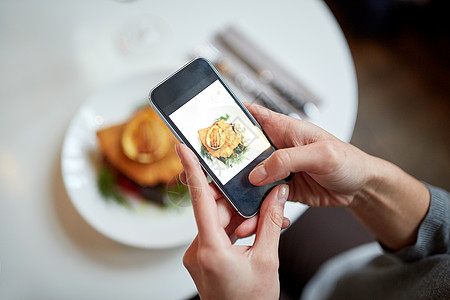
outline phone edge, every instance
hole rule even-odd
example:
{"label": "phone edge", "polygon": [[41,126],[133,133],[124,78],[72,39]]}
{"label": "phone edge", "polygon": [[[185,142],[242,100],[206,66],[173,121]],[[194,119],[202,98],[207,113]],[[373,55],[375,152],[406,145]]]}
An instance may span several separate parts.
{"label": "phone edge", "polygon": [[[186,144],[185,142],[172,127],[166,120],[166,119],[162,113],[153,101],[153,91],[161,85],[178,72],[196,60],[201,59],[207,62],[212,68],[223,84],[226,85],[222,78],[208,60],[201,58],[197,58],[190,61],[184,65],[180,68],[173,72],[163,80],[151,89],[149,93],[148,98],[150,105],[160,118],[174,135],[180,143]],[[214,178],[207,169],[205,169],[197,154],[193,151],[194,155],[199,159],[200,164],[202,168],[208,175],[211,180],[234,210],[241,216],[245,218],[250,218],[254,216],[259,212],[259,207],[256,212],[251,215],[246,215],[241,212],[227,195],[225,191],[219,185]],[[241,108],[245,109],[246,113],[255,121],[256,121],[253,117],[248,111],[241,101],[233,94],[234,98],[238,100],[242,106]],[[232,92],[227,85],[228,92],[232,93]],[[259,127],[259,123],[255,122],[257,123]],[[189,147],[191,151],[193,150]]]}

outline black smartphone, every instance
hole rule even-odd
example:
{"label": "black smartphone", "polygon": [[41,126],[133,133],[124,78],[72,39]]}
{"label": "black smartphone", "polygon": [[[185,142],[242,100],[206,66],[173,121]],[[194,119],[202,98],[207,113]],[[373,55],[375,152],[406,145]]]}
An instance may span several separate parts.
{"label": "black smartphone", "polygon": [[278,182],[263,186],[254,186],[249,182],[248,177],[253,168],[272,154],[275,150],[257,122],[233,93],[220,75],[206,59],[197,58],[180,69],[151,90],[149,97],[151,105],[175,135],[179,141],[187,145],[197,156],[203,168],[225,197],[238,213],[245,217],[251,217],[257,213],[264,198],[272,188],[282,182]]}

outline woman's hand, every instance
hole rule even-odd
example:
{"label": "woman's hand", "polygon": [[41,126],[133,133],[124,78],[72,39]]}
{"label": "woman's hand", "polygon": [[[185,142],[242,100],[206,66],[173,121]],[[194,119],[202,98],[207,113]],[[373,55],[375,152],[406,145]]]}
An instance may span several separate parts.
{"label": "woman's hand", "polygon": [[368,180],[372,161],[370,156],[349,144],[345,143],[313,124],[276,113],[256,104],[247,104],[247,108],[260,124],[273,143],[279,149],[263,162],[256,167],[250,174],[249,179],[252,184],[263,185],[285,178],[292,172],[293,178],[289,185],[290,189],[289,201],[301,202],[310,206],[346,206],[350,205],[356,194],[360,192]]}
{"label": "woman's hand", "polygon": [[425,185],[396,166],[384,160],[369,155],[349,144],[343,142],[313,124],[281,115],[254,104],[248,104],[247,108],[261,125],[278,150],[254,169],[249,176],[250,182],[256,185],[263,185],[282,179],[293,173],[293,180],[289,183],[290,189],[289,200],[302,202],[310,206],[348,206],[355,215],[370,229],[385,246],[394,250],[413,244],[416,240],[419,226],[427,213],[430,201],[430,194]]}
{"label": "woman's hand", "polygon": [[[232,211],[217,191],[208,184],[196,156],[184,144],[178,144],[176,149],[185,170],[180,179],[188,184],[198,229],[198,235],[185,254],[183,262],[193,279],[202,299],[278,299],[279,295],[278,264],[278,245],[281,229],[286,222],[283,216],[284,205],[288,196],[288,186],[281,185],[273,189],[263,202],[259,216],[245,220]],[[256,238],[253,246],[241,246],[233,245],[233,233],[244,236],[252,233],[256,229]]]}

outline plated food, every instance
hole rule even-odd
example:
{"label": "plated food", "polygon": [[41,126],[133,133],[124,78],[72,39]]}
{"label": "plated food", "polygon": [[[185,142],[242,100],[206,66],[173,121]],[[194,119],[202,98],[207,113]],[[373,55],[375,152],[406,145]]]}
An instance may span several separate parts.
{"label": "plated food", "polygon": [[238,122],[231,123],[227,122],[229,119],[229,115],[225,115],[215,120],[211,126],[198,130],[199,138],[202,145],[200,153],[205,158],[212,162],[216,159],[228,167],[232,167],[233,165],[241,162],[245,158],[245,154],[248,150],[248,146],[244,136],[245,128]]}
{"label": "plated food", "polygon": [[164,205],[168,202],[167,192],[175,190],[182,193],[183,185],[177,181],[178,175],[182,170],[182,166],[176,153],[174,147],[176,139],[158,116],[154,110],[147,106],[138,110],[127,122],[111,126],[97,131],[97,139],[104,163],[99,173],[98,184],[100,191],[104,197],[111,198],[124,203],[125,199],[122,193],[132,193],[140,198]]}
{"label": "plated food", "polygon": [[[120,177],[127,177],[123,175],[118,176],[118,170],[106,162],[106,158],[101,149],[97,132],[114,126],[128,124],[135,114],[145,105],[149,107],[146,98],[142,96],[147,94],[149,86],[155,85],[171,71],[155,71],[139,74],[122,79],[107,86],[89,97],[80,107],[74,115],[66,132],[61,153],[61,169],[63,181],[69,198],[74,207],[81,217],[97,231],[103,235],[115,241],[130,246],[148,249],[166,249],[191,243],[197,233],[197,227],[186,187],[180,183],[173,185],[171,179],[167,184],[159,183],[152,187],[158,197],[170,200],[164,205],[155,204],[155,200],[147,200],[139,193],[125,187]],[[105,180],[102,184],[110,194],[107,198],[100,190],[99,180]],[[117,139],[116,149],[121,149],[121,133]],[[124,202],[118,203],[112,193],[120,197]],[[182,194],[181,199],[176,196]],[[174,179],[179,178],[177,173]]]}

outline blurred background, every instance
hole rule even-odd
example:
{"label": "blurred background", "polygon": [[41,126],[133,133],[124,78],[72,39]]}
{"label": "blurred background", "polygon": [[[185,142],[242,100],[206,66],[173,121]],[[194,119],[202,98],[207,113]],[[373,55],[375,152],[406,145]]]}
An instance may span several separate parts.
{"label": "blurred background", "polygon": [[327,0],[326,2],[337,19],[347,39],[354,61],[357,75],[359,91],[359,105],[356,125],[351,143],[369,153],[391,161],[419,179],[450,190],[450,30],[449,1],[422,0]]}

